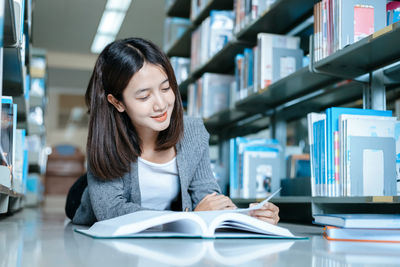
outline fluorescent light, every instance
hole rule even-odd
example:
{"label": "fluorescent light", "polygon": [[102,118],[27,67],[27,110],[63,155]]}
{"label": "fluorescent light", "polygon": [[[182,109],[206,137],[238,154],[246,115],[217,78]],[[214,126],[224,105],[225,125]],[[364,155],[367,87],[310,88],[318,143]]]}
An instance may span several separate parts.
{"label": "fluorescent light", "polygon": [[115,36],[109,35],[104,35],[97,33],[92,44],[91,48],[91,52],[94,53],[99,53],[103,50],[105,46],[115,40]]}
{"label": "fluorescent light", "polygon": [[111,11],[106,10],[103,14],[97,32],[103,34],[112,34],[116,35],[118,33],[124,19],[125,15],[125,12]]}
{"label": "fluorescent light", "polygon": [[109,43],[115,40],[116,35],[117,35],[124,20],[126,12],[129,7],[131,3],[131,0],[108,0],[106,6],[106,7],[99,24],[96,35],[93,41],[91,48],[91,53],[100,53],[105,46]]}
{"label": "fluorescent light", "polygon": [[129,8],[131,1],[132,0],[108,0],[106,5],[106,9],[111,10],[118,10],[125,11]]}

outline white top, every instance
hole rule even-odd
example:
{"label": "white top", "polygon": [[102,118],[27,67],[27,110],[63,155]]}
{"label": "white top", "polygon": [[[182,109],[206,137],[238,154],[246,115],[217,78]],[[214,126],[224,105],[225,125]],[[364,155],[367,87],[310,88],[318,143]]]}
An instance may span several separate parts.
{"label": "white top", "polygon": [[171,209],[171,203],[177,198],[180,191],[180,185],[176,160],[176,157],[167,163],[160,164],[147,161],[140,157],[138,157],[138,169],[139,183],[141,194],[141,206],[147,208],[159,210]]}

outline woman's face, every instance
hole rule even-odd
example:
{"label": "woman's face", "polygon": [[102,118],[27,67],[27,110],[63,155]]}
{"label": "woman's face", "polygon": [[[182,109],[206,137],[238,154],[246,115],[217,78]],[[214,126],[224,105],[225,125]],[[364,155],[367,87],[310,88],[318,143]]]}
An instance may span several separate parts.
{"label": "woman's face", "polygon": [[145,62],[143,66],[131,79],[128,85],[123,92],[123,101],[120,112],[126,111],[135,128],[139,133],[154,132],[159,132],[164,130],[169,127],[171,115],[173,111],[175,99],[175,95],[169,84],[168,78],[162,67]]}

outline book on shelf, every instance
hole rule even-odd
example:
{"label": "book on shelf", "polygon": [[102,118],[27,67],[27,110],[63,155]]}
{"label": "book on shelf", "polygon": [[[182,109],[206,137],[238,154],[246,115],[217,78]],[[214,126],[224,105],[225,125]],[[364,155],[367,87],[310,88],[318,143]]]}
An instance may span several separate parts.
{"label": "book on shelf", "polygon": [[349,228],[372,229],[400,229],[400,214],[314,214],[314,223],[319,225],[332,226],[344,228]]}
{"label": "book on shelf", "polygon": [[[373,116],[364,116],[343,114],[339,116],[340,150],[340,157],[343,161],[340,165],[341,171],[341,178],[347,190],[343,191],[343,195],[355,196],[360,195],[368,196],[391,195],[396,195],[396,188],[395,144],[394,135],[396,119],[395,117]],[[353,179],[356,177],[362,177],[362,179]]]}
{"label": "book on shelf", "polygon": [[399,21],[400,21],[400,2],[396,1],[391,1],[386,4],[387,17],[387,25],[390,25]]}
{"label": "book on shelf", "polygon": [[327,109],[324,114],[309,113],[308,121],[310,145],[311,161],[311,173],[313,188],[313,196],[337,196],[396,195],[396,173],[395,129],[396,118],[391,117],[391,111],[333,107]]}
{"label": "book on shelf", "polygon": [[232,39],[233,21],[233,17],[234,15],[232,11],[212,10],[210,13],[210,23],[209,28],[210,26],[209,35],[209,50],[208,59],[220,51],[228,42],[228,41]]}
{"label": "book on shelf", "polygon": [[172,67],[173,67],[176,78],[177,84],[179,85],[189,77],[190,67],[190,60],[189,58],[181,57],[171,57],[170,60]]}
{"label": "book on shelf", "polygon": [[345,47],[364,38],[369,35],[385,27],[386,23],[386,1],[380,0],[322,0],[314,5],[314,52],[316,62]]}
{"label": "book on shelf", "polygon": [[235,25],[234,30],[236,34],[263,15],[266,10],[270,8],[270,6],[277,0],[234,0],[235,21]]}
{"label": "book on shelf", "polygon": [[341,228],[330,226],[326,226],[324,229],[324,237],[329,240],[336,241],[348,241],[352,242],[356,241],[369,242],[387,242],[400,243],[400,229],[374,229],[352,228]]}
{"label": "book on shelf", "polygon": [[233,17],[233,12],[231,11],[212,10],[210,13],[210,16],[205,19],[198,28],[193,31],[191,41],[191,72],[195,71],[200,66],[204,64],[212,57],[217,53],[232,39]]}
{"label": "book on shelf", "polygon": [[230,179],[229,183],[230,187],[230,198],[261,198],[269,195],[280,187],[281,165],[280,166],[282,156],[281,149],[278,141],[274,139],[258,138],[248,138],[239,137],[230,139]]}
{"label": "book on shelf", "polygon": [[27,152],[25,146],[25,130],[21,129],[17,129],[15,139],[16,139],[15,144],[16,145],[15,150],[14,176],[13,179],[13,190],[18,193],[23,194],[25,189],[27,165],[26,164],[28,160],[26,156]]}
{"label": "book on shelf", "polygon": [[184,35],[186,31],[190,28],[191,24],[190,20],[189,19],[174,17],[166,17],[164,23],[164,40],[163,42],[165,51],[168,51],[174,43]]}
{"label": "book on shelf", "polygon": [[17,114],[17,105],[13,103],[13,97],[3,96],[1,98],[1,132],[0,134],[1,138],[1,142],[2,156],[1,154],[2,161],[1,165],[5,166],[9,169],[11,174],[8,176],[3,176],[3,174],[0,178],[0,184],[1,184],[11,189],[13,181],[14,173],[15,154],[16,144],[16,136]]}
{"label": "book on shelf", "polygon": [[235,80],[233,75],[210,73],[205,73],[192,85],[190,85],[188,95],[188,115],[197,117],[208,118],[220,111],[228,109],[230,105],[230,93],[231,83]]}
{"label": "book on shelf", "polygon": [[305,177],[310,177],[310,169],[311,171],[310,164],[310,154],[292,154],[287,157],[287,170],[286,175],[288,178]]}
{"label": "book on shelf", "polygon": [[294,236],[288,229],[275,225],[273,225],[245,214],[248,209],[243,210],[220,211],[185,212],[165,211],[152,211],[148,210],[135,212],[107,220],[97,222],[87,230],[83,229],[74,229],[78,232],[96,238],[149,238],[160,237],[164,238],[168,237],[205,238],[260,238],[283,239],[298,239],[305,238]]}
{"label": "book on shelf", "polygon": [[300,43],[300,38],[298,37],[264,33],[257,33],[257,46],[259,59],[255,68],[255,72],[257,72],[258,81],[256,82],[262,89],[266,88],[274,82],[288,75],[301,68],[302,64],[303,52],[299,47]]}

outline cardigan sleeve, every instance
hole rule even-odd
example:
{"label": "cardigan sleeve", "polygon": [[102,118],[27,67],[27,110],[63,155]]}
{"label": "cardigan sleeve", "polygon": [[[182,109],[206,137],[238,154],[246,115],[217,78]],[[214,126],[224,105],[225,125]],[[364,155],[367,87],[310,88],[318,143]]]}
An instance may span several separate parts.
{"label": "cardigan sleeve", "polygon": [[[129,177],[126,179],[123,177],[105,181],[101,180],[96,177],[88,170],[88,188],[90,197],[90,201],[93,209],[94,214],[98,221],[104,220],[120,216],[137,211],[141,210],[145,210],[145,208],[142,208],[140,203],[132,202],[124,192],[125,192],[124,188],[130,185],[123,185],[132,178]],[[128,189],[127,192],[131,192]],[[125,175],[129,175],[129,173]]]}
{"label": "cardigan sleeve", "polygon": [[192,201],[193,210],[204,197],[208,194],[215,192],[220,193],[220,189],[215,177],[211,169],[209,154],[209,134],[205,128],[202,121],[200,121],[197,126],[198,132],[198,141],[200,158],[195,171],[188,188],[188,191],[191,197]]}

